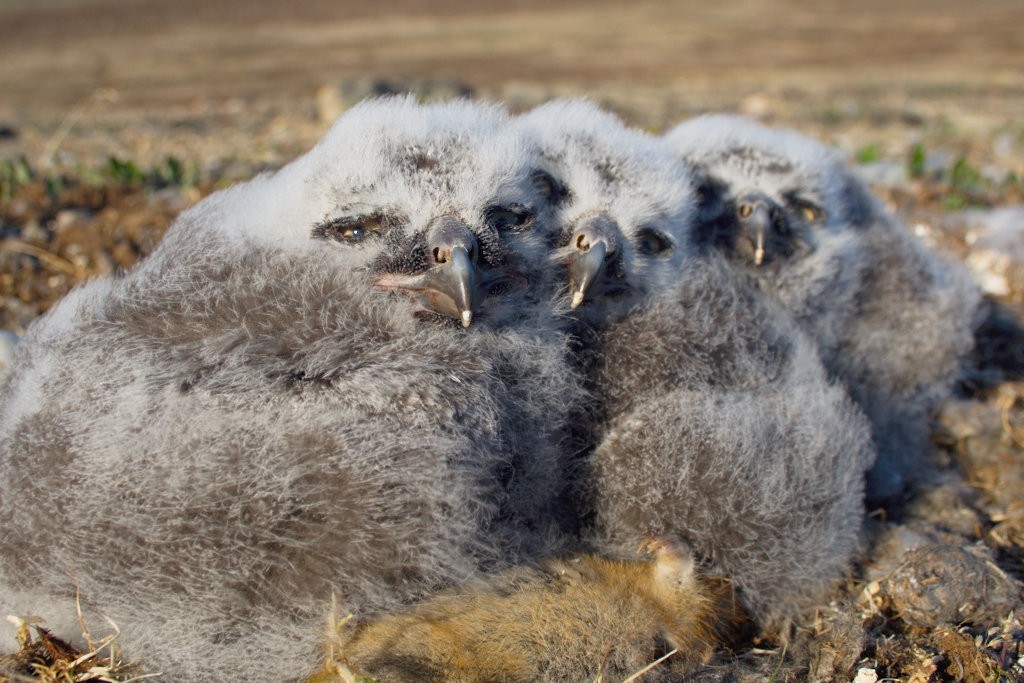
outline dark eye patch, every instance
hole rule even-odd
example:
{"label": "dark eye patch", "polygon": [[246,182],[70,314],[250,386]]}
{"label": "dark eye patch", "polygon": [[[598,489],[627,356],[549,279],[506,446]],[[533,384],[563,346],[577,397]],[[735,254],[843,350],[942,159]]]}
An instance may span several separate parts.
{"label": "dark eye patch", "polygon": [[537,170],[531,176],[531,181],[539,192],[554,206],[559,206],[569,199],[571,193],[567,187],[545,171]]}
{"label": "dark eye patch", "polygon": [[707,205],[719,201],[727,192],[727,187],[725,183],[711,176],[699,177],[695,190],[696,199],[699,206]]}
{"label": "dark eye patch", "polygon": [[392,217],[382,213],[374,213],[370,215],[342,217],[324,221],[314,226],[311,235],[314,239],[330,240],[348,244],[356,244],[385,232],[397,221]]}
{"label": "dark eye patch", "polygon": [[[782,208],[778,207],[773,207],[770,212],[770,217],[772,228],[780,237],[787,237],[794,233],[794,226]],[[801,216],[808,221],[813,220],[808,218],[808,214],[801,210]]]}
{"label": "dark eye patch", "polygon": [[487,208],[484,213],[485,221],[489,227],[499,232],[520,231],[526,228],[533,221],[534,213],[531,209],[523,205],[514,203],[506,205],[493,205]]}

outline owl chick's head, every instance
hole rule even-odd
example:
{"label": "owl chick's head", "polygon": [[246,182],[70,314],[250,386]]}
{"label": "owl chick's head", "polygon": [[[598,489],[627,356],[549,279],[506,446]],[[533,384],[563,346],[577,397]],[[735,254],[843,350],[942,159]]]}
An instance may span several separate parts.
{"label": "owl chick's head", "polygon": [[461,101],[421,105],[408,96],[365,101],[345,113],[311,151],[273,175],[257,179],[235,194],[237,209],[229,227],[255,240],[268,241],[282,247],[308,248],[310,240],[339,254],[340,263],[366,275],[378,289],[407,295],[418,309],[454,318],[467,327],[478,313],[485,317],[503,307],[491,305],[529,290],[546,272],[538,265],[546,246],[536,231],[538,210],[544,201],[522,137],[510,133],[505,112],[500,106]]}
{"label": "owl chick's head", "polygon": [[863,184],[851,174],[837,151],[793,131],[770,128],[744,117],[731,115],[706,115],[684,122],[664,135],[670,149],[691,165],[698,182],[698,216],[692,237],[696,245],[721,250],[734,260],[754,268],[775,268],[791,259],[813,252],[820,240],[829,234],[869,224],[873,210],[871,199]]}
{"label": "owl chick's head", "polygon": [[548,193],[554,206],[550,236],[558,269],[565,273],[571,305],[588,318],[616,317],[649,295],[675,280],[684,258],[683,238],[694,215],[695,195],[688,169],[662,147],[658,140],[626,126],[617,117],[585,101],[572,100],[549,102],[519,117],[514,125],[526,132],[537,144],[536,165],[556,186]]}

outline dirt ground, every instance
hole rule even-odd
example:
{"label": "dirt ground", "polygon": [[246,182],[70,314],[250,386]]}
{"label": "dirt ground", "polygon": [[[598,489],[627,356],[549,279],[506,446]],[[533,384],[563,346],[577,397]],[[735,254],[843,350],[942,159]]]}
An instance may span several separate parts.
{"label": "dirt ground", "polygon": [[[424,98],[464,95],[501,99],[517,110],[558,95],[586,95],[653,132],[702,111],[739,111],[803,131],[842,148],[893,210],[918,234],[957,258],[969,258],[973,241],[968,210],[987,211],[1024,203],[1024,4],[1015,0],[863,2],[727,0],[719,3],[482,1],[364,3],[354,0],[229,1],[84,0],[6,0],[0,10],[0,326],[17,333],[83,278],[128,266],[149,251],[177,213],[212,190],[277,165],[308,148],[346,106],[370,94],[410,89]],[[699,680],[1024,681],[1024,501],[1024,385],[1018,384],[1024,353],[1014,330],[1024,303],[1024,274],[995,298],[1006,308],[989,330],[985,381],[968,388],[936,418],[935,451],[939,480],[895,515],[874,510],[867,517],[872,541],[848,583],[783,642],[753,643],[720,657]]]}

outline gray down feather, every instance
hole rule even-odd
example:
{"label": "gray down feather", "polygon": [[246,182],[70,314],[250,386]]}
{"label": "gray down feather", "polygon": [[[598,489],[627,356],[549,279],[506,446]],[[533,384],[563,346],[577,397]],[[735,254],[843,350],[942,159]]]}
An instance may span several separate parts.
{"label": "gray down feather", "polygon": [[[716,115],[688,120],[666,134],[665,142],[705,178],[701,223],[696,227],[698,240],[718,244],[736,266],[753,275],[798,321],[816,342],[828,371],[846,384],[851,394],[870,419],[879,459],[869,476],[868,496],[876,502],[893,501],[928,475],[927,457],[932,414],[951,390],[973,345],[973,331],[981,292],[964,269],[932,252],[900,224],[855,176],[838,152],[793,131],[769,128],[743,117]],[[738,197],[758,193],[772,204],[778,230],[774,246],[769,242],[765,262],[758,267],[725,237],[737,225]]]}
{"label": "gray down feather", "polygon": [[[428,108],[398,99],[364,106],[306,157],[279,172],[212,196],[179,218],[155,254],[122,277],[97,279],[76,290],[30,328],[0,386],[0,594],[7,614],[42,614],[61,637],[81,633],[73,612],[77,588],[94,635],[103,628],[102,613],[118,625],[124,652],[172,681],[245,680],[279,681],[300,678],[316,663],[323,621],[333,596],[359,617],[374,615],[485,571],[549,554],[560,542],[552,503],[561,484],[560,440],[564,417],[578,390],[558,321],[536,293],[496,293],[490,300],[516,300],[517,324],[490,313],[467,329],[419,316],[407,297],[375,289],[369,263],[376,251],[405,248],[403,240],[364,240],[354,247],[308,239],[311,226],[329,211],[306,203],[320,201],[333,212],[349,210],[343,192],[384,192],[383,181],[367,187],[331,174],[332,160],[358,178],[360,159],[330,156],[349,143],[421,158],[434,152],[431,134],[456,145],[474,139],[493,151],[490,167],[464,151],[445,158],[467,161],[478,188],[445,175],[434,188],[422,175],[438,168],[426,162],[404,168],[422,184],[390,198],[420,212],[385,207],[424,225],[438,206],[485,233],[485,213],[474,197],[508,196],[525,206],[532,202],[526,171],[491,132],[503,119],[493,108],[465,104]],[[387,129],[389,106],[423,144],[373,147],[359,132],[359,117]],[[491,233],[484,256],[516,263]],[[528,235],[516,235],[510,243],[533,245]]]}
{"label": "gray down feather", "polygon": [[649,533],[672,534],[684,539],[712,570],[732,579],[744,604],[765,629],[776,626],[819,600],[833,583],[843,577],[860,545],[864,473],[875,458],[866,421],[841,388],[829,382],[812,343],[791,325],[789,316],[748,285],[744,278],[714,260],[694,260],[686,265],[677,285],[653,297],[649,303],[603,333],[603,364],[596,377],[610,417],[602,440],[588,462],[589,495],[598,545],[626,553],[636,538]]}
{"label": "gray down feather", "polygon": [[177,254],[175,265],[139,284],[131,277],[93,282],[63,305],[77,305],[72,325],[58,324],[59,310],[31,330],[0,398],[5,408],[0,426],[0,577],[4,594],[21,593],[15,613],[71,613],[76,587],[86,605],[108,616],[121,628],[125,653],[169,674],[169,680],[208,680],[230,670],[249,680],[285,680],[313,664],[324,611],[335,593],[345,608],[362,615],[392,607],[489,568],[548,552],[547,510],[559,473],[552,449],[559,411],[571,390],[557,341],[507,331],[434,329],[337,266],[338,255],[312,249],[301,258],[261,249],[204,247]]}

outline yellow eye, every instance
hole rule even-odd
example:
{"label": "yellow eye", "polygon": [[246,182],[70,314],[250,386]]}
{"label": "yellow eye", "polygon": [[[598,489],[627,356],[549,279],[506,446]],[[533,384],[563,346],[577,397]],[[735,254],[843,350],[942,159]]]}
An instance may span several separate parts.
{"label": "yellow eye", "polygon": [[819,222],[824,216],[823,211],[817,207],[812,205],[804,204],[801,208],[801,212],[805,220],[809,222]]}
{"label": "yellow eye", "polygon": [[315,226],[312,233],[314,238],[328,239],[349,243],[358,243],[383,231],[388,225],[388,218],[382,214],[373,214],[368,216],[348,217],[324,222]]}
{"label": "yellow eye", "polygon": [[367,238],[379,232],[382,227],[382,218],[378,216],[370,216],[356,219],[339,226],[338,235],[345,241],[357,242]]}
{"label": "yellow eye", "polygon": [[345,239],[350,240],[358,240],[366,237],[379,231],[380,227],[379,224],[365,221],[357,225],[346,226],[341,232],[341,236]]}

